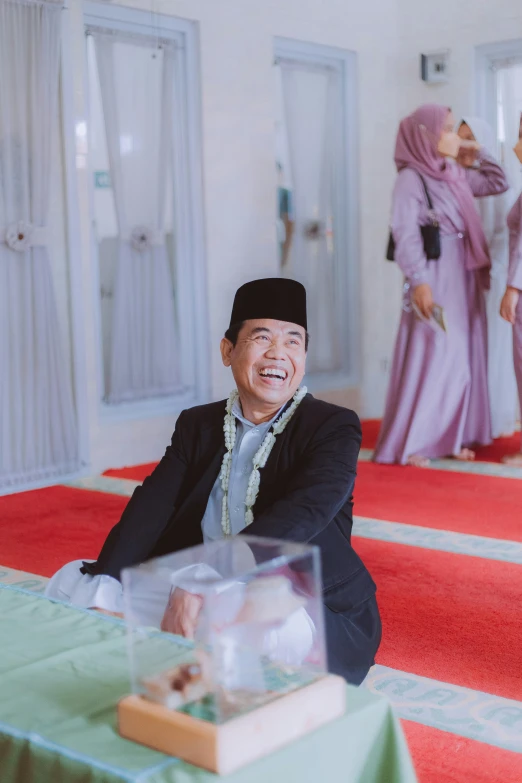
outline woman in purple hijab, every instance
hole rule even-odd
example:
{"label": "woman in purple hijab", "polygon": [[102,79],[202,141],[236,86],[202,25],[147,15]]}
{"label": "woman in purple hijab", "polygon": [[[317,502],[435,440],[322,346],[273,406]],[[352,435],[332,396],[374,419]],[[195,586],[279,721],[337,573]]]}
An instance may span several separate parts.
{"label": "woman in purple hijab", "polygon": [[[391,229],[395,243],[395,258],[405,278],[403,308],[395,349],[385,412],[374,458],[378,462],[427,466],[429,459],[450,456],[460,459],[474,459],[470,446],[491,442],[487,371],[487,335],[484,290],[489,287],[490,257],[474,198],[499,194],[509,189],[503,169],[482,149],[476,150],[474,167],[465,169],[454,162],[462,142],[454,131],[454,117],[447,107],[425,104],[401,122],[397,138],[395,157],[398,174],[393,196]],[[439,259],[427,261],[420,227],[430,223],[430,212],[422,180],[426,185],[440,229],[441,254]],[[443,308],[447,332],[434,321],[433,315],[435,305]]]}

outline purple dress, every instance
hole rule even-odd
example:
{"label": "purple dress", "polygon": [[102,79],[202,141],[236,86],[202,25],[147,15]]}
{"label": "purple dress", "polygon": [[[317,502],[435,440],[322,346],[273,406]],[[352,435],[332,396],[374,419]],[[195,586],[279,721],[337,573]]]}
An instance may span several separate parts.
{"label": "purple dress", "polygon": [[[522,291],[522,193],[508,214],[507,220],[509,231],[509,265],[507,285]],[[516,311],[516,319],[513,328],[513,352],[514,364],[521,410],[522,410],[522,296],[521,294]]]}
{"label": "purple dress", "polygon": [[[374,458],[376,462],[405,464],[411,455],[438,458],[458,454],[463,446],[491,443],[487,371],[487,331],[485,301],[479,272],[466,270],[464,221],[456,197],[447,182],[424,176],[440,224],[442,257],[435,261],[426,261],[419,226],[428,223],[428,205],[419,175],[413,169],[403,169],[398,176],[393,196],[392,227],[396,247],[395,258],[405,277],[403,310],[396,342],[385,412]],[[508,188],[503,168],[482,151],[479,169],[466,170],[468,181],[475,197],[499,194]],[[448,324],[447,334],[424,323],[411,311],[410,289],[421,283],[428,283],[432,290],[434,302],[444,308]]]}

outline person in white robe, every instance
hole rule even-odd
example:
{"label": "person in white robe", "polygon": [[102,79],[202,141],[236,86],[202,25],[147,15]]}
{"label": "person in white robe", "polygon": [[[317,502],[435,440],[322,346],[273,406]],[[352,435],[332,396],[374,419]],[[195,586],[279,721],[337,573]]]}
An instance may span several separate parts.
{"label": "person in white robe", "polygon": [[[492,264],[491,277],[491,288],[487,295],[488,345],[488,378],[493,438],[512,435],[516,428],[518,416],[517,389],[512,356],[512,328],[499,316],[500,305],[506,287],[508,271],[508,252],[509,234],[506,221],[507,214],[515,199],[511,188],[508,192],[475,200],[482,219],[484,231],[488,244]],[[493,130],[486,121],[478,117],[464,116],[458,125],[458,134],[464,139],[477,141],[493,155],[496,146]]]}

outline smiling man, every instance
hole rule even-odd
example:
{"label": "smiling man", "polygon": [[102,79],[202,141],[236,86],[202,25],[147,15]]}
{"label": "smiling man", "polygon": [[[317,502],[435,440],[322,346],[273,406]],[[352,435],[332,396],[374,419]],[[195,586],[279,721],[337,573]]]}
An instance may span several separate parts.
{"label": "smiling man", "polygon": [[[52,578],[46,594],[75,604],[120,613],[121,607],[120,571],[127,566],[211,540],[241,533],[318,545],[322,556],[323,595],[330,670],[359,685],[373,663],[381,636],[381,624],[375,596],[375,584],[351,544],[353,492],[362,433],[356,413],[315,399],[302,387],[308,343],[305,288],[293,280],[276,278],[257,280],[242,286],[236,294],[229,328],[220,344],[223,363],[231,369],[237,388],[227,400],[184,411],[178,419],[172,441],[159,465],[134,493],[120,520],[108,536],[96,563],[69,563]],[[200,608],[198,597],[177,589],[163,619],[162,628],[192,637]]]}

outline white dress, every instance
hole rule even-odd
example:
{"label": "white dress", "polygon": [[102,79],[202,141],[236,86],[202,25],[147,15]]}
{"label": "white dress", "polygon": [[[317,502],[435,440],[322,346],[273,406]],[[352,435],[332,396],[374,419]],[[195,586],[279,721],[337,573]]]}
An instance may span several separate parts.
{"label": "white dress", "polygon": [[[488,380],[493,438],[515,432],[518,415],[518,401],[516,381],[513,364],[512,341],[512,327],[499,316],[500,304],[506,287],[508,270],[508,250],[509,234],[506,221],[508,212],[514,201],[514,195],[511,190],[504,194],[477,199],[477,207],[482,219],[484,231],[488,245],[492,262],[491,279],[491,288],[486,297],[488,328]],[[483,119],[474,117],[464,117],[463,121],[470,127],[477,141],[489,151],[494,154],[495,143],[493,131]]]}
{"label": "white dress", "polygon": [[499,312],[507,282],[508,266],[508,232],[506,224],[506,216],[512,201],[510,192],[499,196],[483,199],[484,203],[479,205],[490,250],[492,265],[490,290],[487,295],[488,341],[488,377],[493,438],[515,432],[518,415],[517,388],[513,364],[512,331],[511,325],[502,319]]}

